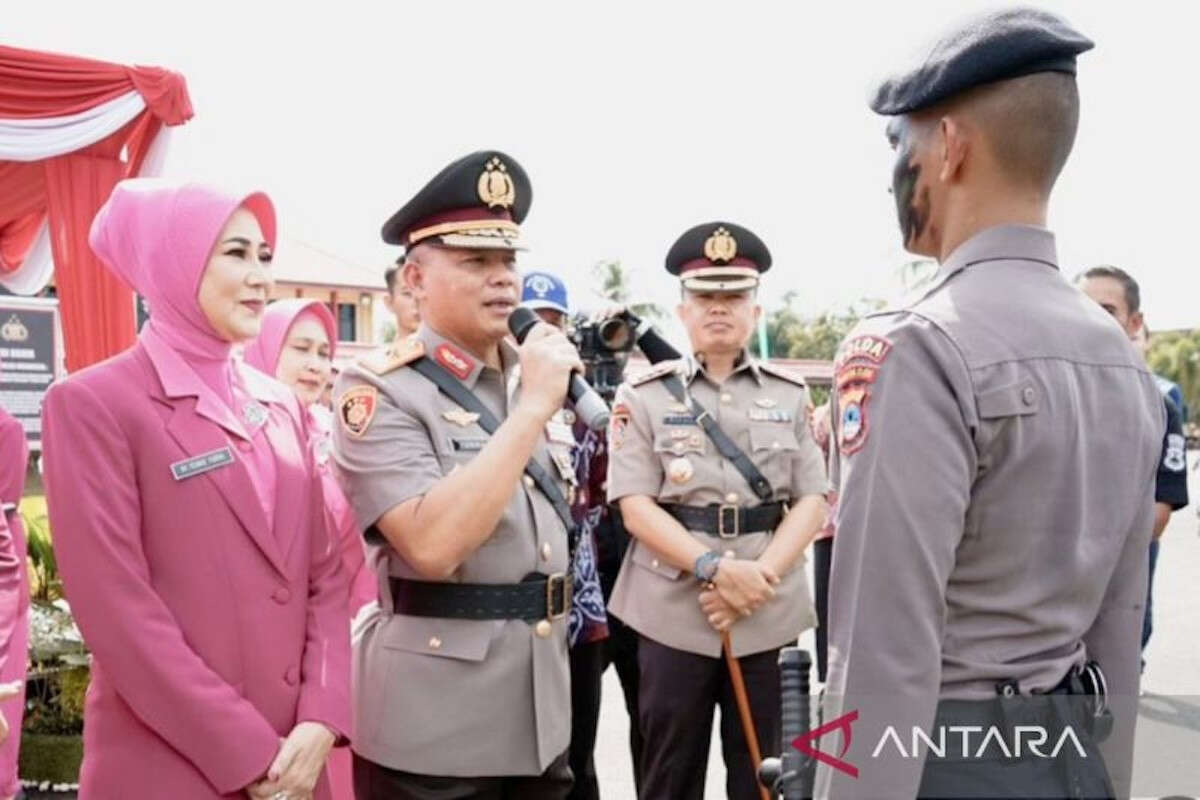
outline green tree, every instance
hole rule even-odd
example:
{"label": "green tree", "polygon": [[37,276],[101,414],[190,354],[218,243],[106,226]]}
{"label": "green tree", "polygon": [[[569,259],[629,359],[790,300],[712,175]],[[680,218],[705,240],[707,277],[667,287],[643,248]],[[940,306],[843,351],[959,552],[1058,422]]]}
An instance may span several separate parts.
{"label": "green tree", "polygon": [[[796,310],[797,293],[793,291],[785,294],[783,306],[768,313],[766,322],[769,356],[776,357],[832,360],[839,344],[863,315],[882,306],[882,301],[866,299],[841,312],[823,312],[814,316],[805,316]],[[751,344],[751,351],[759,357],[757,337]]]}
{"label": "green tree", "polygon": [[634,314],[644,319],[659,321],[665,318],[665,311],[656,303],[630,303],[632,293],[629,285],[630,275],[619,259],[611,259],[598,262],[592,269],[595,289],[601,296],[614,303],[625,306]]}
{"label": "green tree", "polygon": [[1147,353],[1147,363],[1152,371],[1167,378],[1180,386],[1187,404],[1193,417],[1200,408],[1200,330],[1176,331],[1152,336]]}

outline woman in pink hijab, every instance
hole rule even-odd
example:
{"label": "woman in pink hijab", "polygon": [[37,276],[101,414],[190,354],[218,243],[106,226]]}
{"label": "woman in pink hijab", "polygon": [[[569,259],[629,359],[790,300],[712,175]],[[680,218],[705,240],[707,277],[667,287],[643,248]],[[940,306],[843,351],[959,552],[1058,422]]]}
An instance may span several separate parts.
{"label": "woman in pink hijab", "polygon": [[320,474],[310,454],[308,420],[290,390],[233,360],[232,347],[256,337],[272,284],[270,260],[276,232],[273,206],[263,193],[236,198],[204,186],[138,179],[120,183],[93,222],[89,243],[106,265],[148,300],[151,316],[134,348],[52,386],[44,401],[43,436],[49,513],[66,594],[94,661],[86,708],[80,797],[290,800],[331,797],[324,767],[331,745],[349,731],[347,589],[338,551],[327,528]]}
{"label": "woman in pink hijab", "polygon": [[28,658],[30,592],[26,567],[26,538],[18,507],[24,491],[28,457],[28,446],[22,424],[0,407],[0,702],[0,759],[0,799],[9,800],[19,793],[18,760],[24,700],[24,683]]}
{"label": "woman in pink hijab", "polygon": [[[265,312],[259,336],[245,348],[244,359],[247,364],[274,377],[293,389],[302,405],[309,409],[313,432],[312,449],[322,477],[325,495],[327,524],[335,533],[345,573],[350,576],[349,609],[351,617],[363,606],[377,598],[376,577],[366,563],[361,531],[329,464],[330,440],[330,414],[319,403],[323,390],[330,380],[336,343],[335,319],[326,304],[314,299],[286,299],[271,303]],[[336,748],[329,759],[329,774],[335,800],[354,800],[349,748]]]}

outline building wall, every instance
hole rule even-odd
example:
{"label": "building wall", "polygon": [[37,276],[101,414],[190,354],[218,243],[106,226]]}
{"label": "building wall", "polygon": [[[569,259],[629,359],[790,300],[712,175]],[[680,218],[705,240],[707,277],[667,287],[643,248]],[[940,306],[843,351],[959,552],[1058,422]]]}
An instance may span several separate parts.
{"label": "building wall", "polygon": [[[338,323],[339,340],[367,345],[377,344],[376,306],[381,304],[385,291],[352,287],[322,286],[295,284],[281,281],[276,283],[272,299],[299,298],[308,298],[320,300],[330,306]],[[352,330],[354,335],[346,336]]]}

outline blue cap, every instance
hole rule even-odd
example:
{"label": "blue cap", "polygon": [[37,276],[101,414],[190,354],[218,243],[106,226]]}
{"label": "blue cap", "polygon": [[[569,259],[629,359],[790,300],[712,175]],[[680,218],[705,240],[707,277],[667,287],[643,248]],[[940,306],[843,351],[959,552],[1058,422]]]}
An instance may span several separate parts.
{"label": "blue cap", "polygon": [[884,81],[877,89],[869,106],[882,116],[905,114],[928,107],[978,85],[1049,71],[1076,74],[1076,56],[1092,48],[1094,43],[1056,15],[1035,8],[1020,7],[991,12],[975,18],[938,40],[915,66]]}
{"label": "blue cap", "polygon": [[565,285],[561,279],[551,273],[535,271],[527,273],[523,278],[521,304],[532,309],[550,308],[565,314],[569,313],[567,290]]}

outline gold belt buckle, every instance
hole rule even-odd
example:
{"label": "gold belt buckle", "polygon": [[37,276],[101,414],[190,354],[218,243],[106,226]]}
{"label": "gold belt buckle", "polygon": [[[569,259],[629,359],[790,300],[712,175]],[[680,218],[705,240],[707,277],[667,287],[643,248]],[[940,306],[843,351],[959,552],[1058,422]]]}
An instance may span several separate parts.
{"label": "gold belt buckle", "polygon": [[[546,584],[546,603],[547,619],[552,621],[564,618],[569,612],[571,604],[573,589],[571,578],[564,572],[558,572],[547,577]],[[561,587],[562,606],[560,610],[556,612],[554,602],[556,585]]]}
{"label": "gold belt buckle", "polygon": [[[718,506],[718,536],[722,539],[733,539],[740,535],[740,520],[738,514],[740,506],[731,504],[722,504]],[[725,522],[725,515],[727,511],[731,512],[733,521],[731,531],[727,529]]]}

